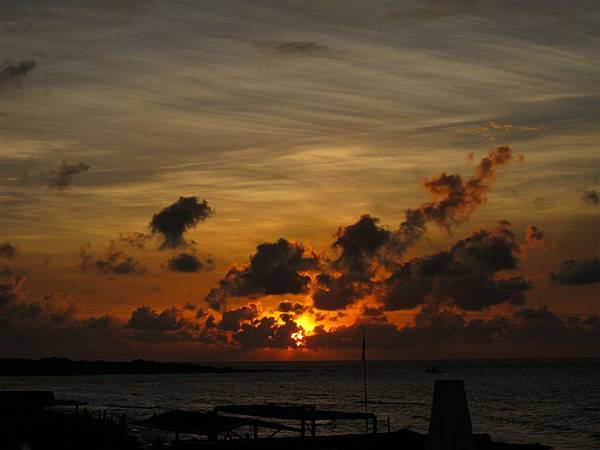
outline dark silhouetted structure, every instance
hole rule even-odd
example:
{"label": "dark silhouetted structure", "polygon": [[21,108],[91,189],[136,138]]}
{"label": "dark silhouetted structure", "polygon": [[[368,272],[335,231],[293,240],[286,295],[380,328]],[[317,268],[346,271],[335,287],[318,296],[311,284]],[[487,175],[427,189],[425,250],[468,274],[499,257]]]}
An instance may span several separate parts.
{"label": "dark silhouetted structure", "polygon": [[435,385],[427,443],[427,450],[475,450],[470,414],[463,380],[436,380]]}
{"label": "dark silhouetted structure", "polygon": [[377,419],[376,415],[372,413],[350,412],[340,411],[318,410],[313,406],[267,404],[265,405],[237,405],[219,406],[215,408],[215,411],[238,415],[279,419],[296,420],[300,421],[301,427],[301,436],[305,436],[307,426],[311,436],[316,436],[316,421],[355,420],[372,421],[373,433],[377,433]]}
{"label": "dark silhouetted structure", "polygon": [[[550,448],[539,444],[513,444],[494,442],[489,434],[473,434],[463,380],[438,380],[435,384],[429,433],[424,434],[406,429],[392,431],[388,423],[388,432],[378,433],[376,428],[377,420],[375,414],[342,411],[320,410],[311,405],[270,404],[221,406],[207,412],[173,410],[141,420],[137,425],[175,434],[175,440],[169,443],[161,440],[165,437],[160,433],[150,449],[159,450],[223,450],[227,449],[250,450],[397,450],[401,449],[420,450],[546,450]],[[128,429],[125,415],[115,416],[105,411],[78,411],[64,406],[78,407],[86,402],[57,400],[51,391],[8,391],[0,393],[0,450],[141,450],[151,443],[134,428]],[[316,422],[333,420],[368,420],[373,422],[373,432],[357,434],[316,435]],[[299,420],[300,427],[284,423],[263,420],[263,418],[280,419],[285,422]],[[259,430],[264,430],[259,437]]]}
{"label": "dark silhouetted structure", "polygon": [[299,429],[282,424],[253,419],[225,416],[220,416],[213,412],[208,413],[188,411],[174,410],[148,418],[136,424],[140,426],[172,432],[176,434],[176,440],[179,440],[179,434],[192,434],[202,436],[206,436],[208,440],[213,441],[217,440],[218,435],[230,433],[239,438],[243,435],[237,430],[247,425],[252,431],[253,438],[258,438],[258,428],[271,429],[272,430],[270,437],[283,430],[295,432],[299,432]]}

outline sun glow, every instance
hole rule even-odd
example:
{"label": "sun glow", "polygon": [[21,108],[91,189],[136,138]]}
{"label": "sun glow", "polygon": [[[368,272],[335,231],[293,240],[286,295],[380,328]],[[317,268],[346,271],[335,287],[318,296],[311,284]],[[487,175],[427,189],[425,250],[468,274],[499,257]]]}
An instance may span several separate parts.
{"label": "sun glow", "polygon": [[294,342],[296,348],[305,346],[306,344],[305,337],[302,331],[300,330],[297,332],[295,332],[291,334],[291,338]]}
{"label": "sun glow", "polygon": [[314,318],[309,315],[305,313],[299,317],[296,318],[295,321],[298,326],[302,328],[303,332],[306,334],[311,334],[317,324],[314,319]]}

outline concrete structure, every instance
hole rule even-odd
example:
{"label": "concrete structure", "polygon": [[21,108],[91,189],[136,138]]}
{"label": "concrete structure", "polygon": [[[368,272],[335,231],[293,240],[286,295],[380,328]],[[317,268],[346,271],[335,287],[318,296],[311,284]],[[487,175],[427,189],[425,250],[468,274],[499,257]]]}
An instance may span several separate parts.
{"label": "concrete structure", "polygon": [[435,385],[427,443],[427,450],[475,450],[470,414],[463,380],[436,380]]}

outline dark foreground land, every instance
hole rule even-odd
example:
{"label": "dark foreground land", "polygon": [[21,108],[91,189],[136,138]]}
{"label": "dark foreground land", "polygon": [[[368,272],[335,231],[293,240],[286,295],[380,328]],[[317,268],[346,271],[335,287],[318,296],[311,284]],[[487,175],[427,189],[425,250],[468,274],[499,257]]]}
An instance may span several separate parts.
{"label": "dark foreground land", "polygon": [[136,360],[124,362],[100,361],[76,361],[64,358],[44,358],[36,360],[22,359],[10,359],[0,358],[0,376],[53,376],[76,375],[107,375],[130,374],[157,374],[180,373],[227,373],[265,371],[263,370],[236,369],[229,367],[218,367],[188,363],[161,362],[141,360]]}
{"label": "dark foreground land", "polygon": [[85,409],[78,414],[32,408],[28,409],[11,410],[3,409],[0,419],[0,450],[7,450],[140,450],[144,448],[139,440],[129,433],[125,424],[107,417],[94,417]]}
{"label": "dark foreground land", "polygon": [[[429,450],[427,443],[427,435],[419,433],[406,429],[402,429],[397,431],[372,435],[364,434],[334,436],[278,438],[251,440],[236,440],[214,443],[195,441],[185,441],[175,442],[169,447],[156,447],[165,450],[169,448],[180,450],[213,450],[224,449],[247,450],[303,450],[307,449],[324,450]],[[488,434],[477,434],[473,436],[475,447],[471,450],[544,450],[550,448],[539,444],[510,444],[494,442]]]}
{"label": "dark foreground land", "polygon": [[[54,412],[32,422],[30,417],[26,420],[22,417],[14,417],[7,421],[4,416],[0,430],[0,450],[142,450],[146,449],[159,450],[216,450],[223,449],[246,450],[299,450],[303,449],[328,450],[427,450],[427,435],[404,429],[388,433],[330,436],[219,440],[214,442],[193,439],[176,441],[158,440],[151,442],[144,442],[131,433],[125,425],[107,417],[96,417],[82,412],[77,418],[73,415]],[[476,433],[473,437],[475,446],[471,450],[542,450],[550,448],[537,444],[510,444],[493,442],[489,435]]]}
{"label": "dark foreground land", "polygon": [[[114,415],[105,411],[90,412],[83,401],[57,400],[51,391],[4,391],[0,393],[0,450],[171,450],[218,450],[222,449],[247,450],[307,449],[324,450],[542,450],[551,448],[538,444],[511,444],[494,442],[488,434],[473,434],[463,386],[461,380],[445,380],[436,383],[429,435],[406,429],[377,433],[374,427],[369,433],[321,436],[316,433],[316,422],[327,415],[337,415],[342,418],[357,414],[317,410],[309,407],[264,405],[252,406],[218,407],[209,412],[169,411],[133,424],[129,424],[125,415]],[[263,417],[268,410],[271,417],[302,418],[302,428],[298,430],[282,423],[267,421],[247,416]],[[160,431],[151,438],[141,439],[140,427]],[[274,435],[283,430],[300,431],[300,437],[278,437]],[[243,415],[227,415],[227,410],[241,412]],[[310,429],[311,436],[306,435],[306,426]],[[375,415],[364,415],[370,418],[376,420]],[[304,419],[311,418],[310,425]],[[258,428],[263,434],[259,437]]]}
{"label": "dark foreground land", "polygon": [[[406,429],[392,431],[388,420],[387,432],[378,432],[378,420],[374,413],[317,409],[315,405],[296,405],[271,403],[216,406],[208,411],[169,410],[133,423],[125,415],[113,414],[108,411],[88,411],[88,399],[57,399],[52,391],[0,391],[0,450],[171,450],[216,450],[220,449],[253,450],[304,449],[327,450],[539,450],[551,448],[538,444],[511,444],[494,442],[488,434],[474,434],[463,380],[437,379],[434,385],[429,432],[425,434]],[[230,368],[221,368],[194,364],[164,363],[139,360],[128,362],[82,361],[54,358],[40,360],[0,359],[0,376],[127,374],[198,373],[244,372]],[[317,432],[318,424],[342,420],[357,420],[366,425],[368,432],[361,434],[321,435]]]}

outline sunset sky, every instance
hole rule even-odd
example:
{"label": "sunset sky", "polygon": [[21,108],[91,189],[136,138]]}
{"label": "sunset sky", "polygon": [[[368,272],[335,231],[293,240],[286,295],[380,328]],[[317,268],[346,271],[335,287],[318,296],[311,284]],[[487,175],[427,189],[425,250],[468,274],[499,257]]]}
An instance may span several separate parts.
{"label": "sunset sky", "polygon": [[0,5],[0,347],[2,356],[190,360],[339,359],[358,358],[364,329],[371,358],[474,358],[566,356],[600,356],[600,198],[598,130],[598,3],[593,1],[300,1],[58,0],[50,2],[5,0]]}

